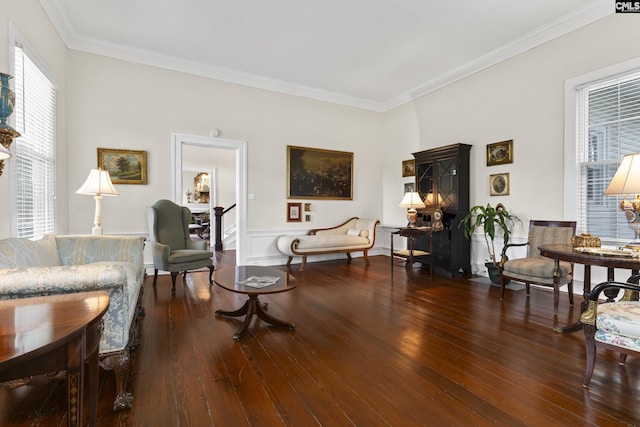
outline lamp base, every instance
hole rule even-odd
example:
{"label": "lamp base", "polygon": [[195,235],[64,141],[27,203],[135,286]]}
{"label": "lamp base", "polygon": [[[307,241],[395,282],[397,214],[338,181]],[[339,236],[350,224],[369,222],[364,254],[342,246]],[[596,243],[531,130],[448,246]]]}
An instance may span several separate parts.
{"label": "lamp base", "polygon": [[408,223],[407,227],[411,227],[409,228],[415,227],[415,224],[417,220],[417,210],[413,208],[411,208],[407,210],[407,215]]}

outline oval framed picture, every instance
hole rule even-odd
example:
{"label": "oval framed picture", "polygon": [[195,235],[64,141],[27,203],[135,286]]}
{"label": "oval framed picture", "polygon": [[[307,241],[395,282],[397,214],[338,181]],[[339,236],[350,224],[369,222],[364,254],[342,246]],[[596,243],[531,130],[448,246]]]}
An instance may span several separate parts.
{"label": "oval framed picture", "polygon": [[490,196],[500,196],[509,195],[509,173],[502,173],[498,174],[494,174],[490,175]]}

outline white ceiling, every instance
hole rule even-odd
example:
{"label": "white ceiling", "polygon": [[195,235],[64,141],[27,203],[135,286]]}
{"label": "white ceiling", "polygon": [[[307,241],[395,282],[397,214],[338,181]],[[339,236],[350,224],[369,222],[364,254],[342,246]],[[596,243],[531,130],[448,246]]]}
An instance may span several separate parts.
{"label": "white ceiling", "polygon": [[274,0],[40,0],[41,4],[69,48],[276,91],[379,111],[387,110],[615,12],[611,0],[459,0],[455,1],[415,0],[324,0],[320,1]]}

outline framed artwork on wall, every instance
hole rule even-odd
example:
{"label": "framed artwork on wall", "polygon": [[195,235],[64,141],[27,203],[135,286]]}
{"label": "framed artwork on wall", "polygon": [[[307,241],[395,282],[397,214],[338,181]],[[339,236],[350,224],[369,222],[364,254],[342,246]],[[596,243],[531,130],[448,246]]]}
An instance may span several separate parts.
{"label": "framed artwork on wall", "polygon": [[302,222],[302,204],[300,203],[287,203],[287,222]]}
{"label": "framed artwork on wall", "polygon": [[287,146],[287,198],[321,199],[340,200],[353,200],[353,153],[347,152],[292,146]]}
{"label": "framed artwork on wall", "polygon": [[412,159],[408,160],[402,161],[402,177],[408,177],[415,176],[415,159]]}
{"label": "framed artwork on wall", "polygon": [[415,192],[415,183],[413,182],[409,182],[411,183],[405,183],[404,186],[404,193],[411,192]]}
{"label": "framed artwork on wall", "polygon": [[98,168],[108,171],[113,184],[136,184],[147,185],[147,151],[142,151],[115,149],[97,148],[98,162]]}
{"label": "framed artwork on wall", "polygon": [[513,163],[513,140],[508,140],[489,144],[487,144],[487,166],[491,166],[504,164]]}
{"label": "framed artwork on wall", "polygon": [[490,196],[500,196],[509,195],[509,173],[502,173],[498,174],[494,174],[490,175]]}

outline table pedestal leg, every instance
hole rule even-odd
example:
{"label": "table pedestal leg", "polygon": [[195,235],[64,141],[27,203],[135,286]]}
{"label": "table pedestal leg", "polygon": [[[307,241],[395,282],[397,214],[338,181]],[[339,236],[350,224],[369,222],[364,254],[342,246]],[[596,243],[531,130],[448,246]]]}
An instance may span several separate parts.
{"label": "table pedestal leg", "polygon": [[266,312],[268,305],[267,303],[261,304],[257,295],[250,295],[248,299],[243,306],[236,310],[232,311],[217,310],[215,314],[232,317],[246,316],[238,332],[234,335],[233,340],[237,342],[241,339],[242,335],[246,332],[254,315],[266,322],[275,326],[285,327],[291,330],[295,329],[295,324],[283,321],[272,316]]}
{"label": "table pedestal leg", "polygon": [[[585,264],[584,267],[583,297],[583,301],[581,303],[580,313],[583,313],[588,307],[588,298],[591,291],[591,272],[590,265]],[[562,333],[571,333],[576,332],[582,329],[582,324],[579,319],[575,323],[563,327],[559,327],[555,328],[555,332]],[[608,270],[608,275],[612,275],[613,269]],[[559,259],[554,262],[559,263]]]}

